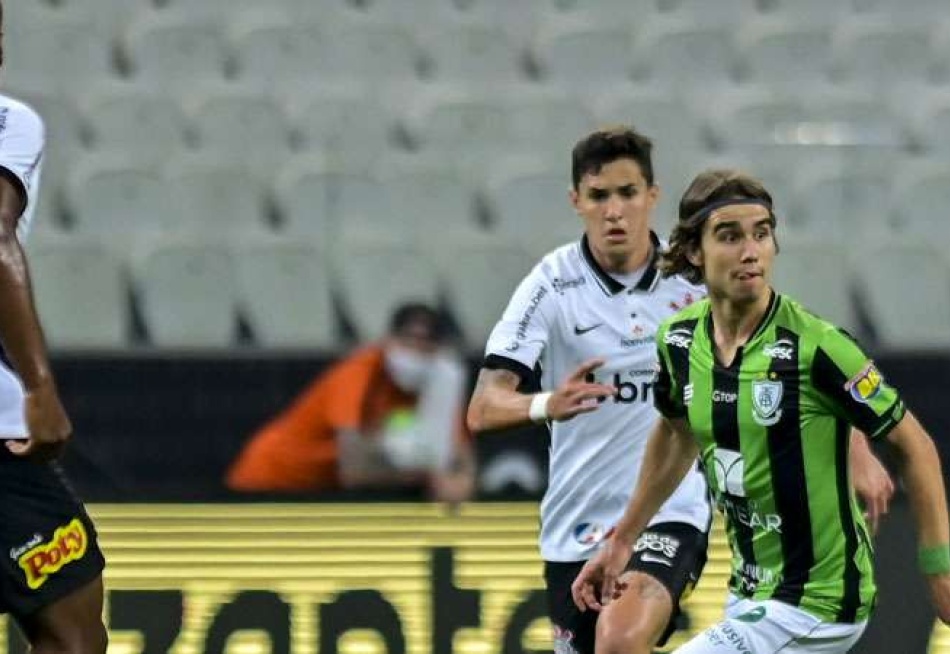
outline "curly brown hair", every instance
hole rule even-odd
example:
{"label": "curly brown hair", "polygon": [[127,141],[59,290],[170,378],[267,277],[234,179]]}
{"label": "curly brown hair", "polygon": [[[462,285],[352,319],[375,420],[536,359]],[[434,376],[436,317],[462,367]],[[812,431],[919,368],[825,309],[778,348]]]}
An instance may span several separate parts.
{"label": "curly brown hair", "polygon": [[735,169],[707,169],[697,175],[683,194],[679,204],[678,221],[671,234],[667,250],[662,253],[659,266],[664,276],[679,274],[693,283],[701,283],[703,279],[703,270],[691,262],[688,255],[699,250],[705,223],[711,212],[707,209],[718,203],[729,200],[744,201],[750,200],[759,202],[768,209],[771,215],[771,226],[775,227],[772,197],[760,180],[742,171]]}

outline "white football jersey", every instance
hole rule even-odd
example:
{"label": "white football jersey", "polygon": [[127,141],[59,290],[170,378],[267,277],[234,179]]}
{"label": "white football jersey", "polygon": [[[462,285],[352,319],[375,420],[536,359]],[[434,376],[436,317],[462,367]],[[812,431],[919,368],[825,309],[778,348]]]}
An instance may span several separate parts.
{"label": "white football jersey", "polygon": [[[31,226],[38,192],[44,147],[45,133],[43,122],[36,112],[25,104],[0,94],[0,166],[10,179],[19,184],[24,192],[26,204],[17,224],[17,236],[24,243]],[[0,438],[21,438],[27,434],[24,418],[24,393],[21,383],[4,356],[0,362]]]}
{"label": "white football jersey", "polygon": [[[583,362],[599,356],[607,362],[593,374],[597,382],[613,385],[618,391],[595,411],[551,424],[549,484],[541,505],[540,549],[544,560],[563,562],[585,560],[594,553],[607,530],[621,518],[636,483],[650,432],[659,415],[653,405],[652,385],[658,361],[654,338],[659,324],[684,306],[705,296],[705,289],[677,276],[663,279],[655,265],[662,243],[651,233],[654,253],[638,282],[628,287],[598,266],[585,239],[558,248],[544,257],[520,284],[488,340],[485,367],[510,369],[525,378],[540,364],[542,389],[554,389]],[[650,523],[673,521],[687,523],[705,531],[709,528],[711,512],[704,480],[696,464]]]}

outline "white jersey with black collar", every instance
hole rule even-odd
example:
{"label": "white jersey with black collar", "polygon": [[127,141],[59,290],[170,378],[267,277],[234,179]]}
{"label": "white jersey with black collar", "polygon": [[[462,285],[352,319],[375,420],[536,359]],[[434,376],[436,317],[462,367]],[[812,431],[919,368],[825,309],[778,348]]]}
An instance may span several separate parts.
{"label": "white jersey with black collar", "polygon": [[[607,363],[595,372],[596,381],[614,386],[618,392],[593,413],[581,414],[569,421],[552,423],[548,487],[541,505],[540,553],[546,561],[580,561],[592,556],[607,529],[620,519],[636,483],[651,429],[659,415],[653,405],[652,385],[658,359],[654,339],[659,324],[684,306],[704,296],[706,290],[678,276],[663,279],[656,267],[657,251],[663,246],[653,233],[653,255],[638,282],[629,288],[603,270],[596,262],[585,239],[561,247],[546,255],[520,284],[490,336],[486,350],[485,367],[509,369],[526,378],[540,365],[542,389],[553,390],[583,362],[599,356]],[[671,521],[684,522],[706,531],[712,518],[704,481],[695,464],[677,489],[650,523]]]}
{"label": "white jersey with black collar", "polygon": [[[43,122],[36,112],[28,106],[10,97],[0,94],[0,172],[24,192],[25,206],[17,224],[17,235],[22,244],[30,230],[37,198],[45,139]],[[19,379],[11,368],[7,359],[4,355],[0,361],[0,438],[21,438],[27,434],[24,418],[24,392]]]}

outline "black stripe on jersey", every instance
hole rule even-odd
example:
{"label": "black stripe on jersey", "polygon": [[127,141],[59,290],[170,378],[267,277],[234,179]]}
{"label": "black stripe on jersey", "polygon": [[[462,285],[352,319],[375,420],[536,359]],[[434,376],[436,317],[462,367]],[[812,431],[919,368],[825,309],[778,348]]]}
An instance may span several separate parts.
{"label": "black stripe on jersey", "polygon": [[[712,435],[719,448],[740,452],[738,402],[728,403],[714,401],[712,409]],[[712,390],[727,394],[733,394],[738,398],[739,388],[739,373],[742,364],[743,352],[741,347],[737,352],[730,368],[724,368],[717,361],[713,368]],[[755,565],[756,561],[753,545],[753,529],[739,520],[733,520],[733,527],[735,531],[736,543],[745,566],[749,568]],[[745,498],[730,496],[730,500],[737,503],[745,503]],[[731,579],[734,587],[737,580]],[[715,348],[714,340],[710,347]],[[723,490],[723,496],[728,494]]]}
{"label": "black stripe on jersey", "polygon": [[[692,339],[689,345],[684,347],[678,345],[668,344],[666,348],[669,355],[671,367],[671,373],[681,394],[685,392],[685,388],[689,383],[689,351],[692,344]],[[694,334],[698,323],[698,318],[672,323],[666,333],[667,335],[675,331],[687,331],[691,334]]]}
{"label": "black stripe on jersey", "polygon": [[855,401],[846,387],[849,380],[833,361],[829,355],[819,347],[815,352],[811,373],[812,377],[812,383],[816,389],[830,397],[836,408],[845,412],[848,420],[867,434],[874,434],[879,431],[881,426],[889,419],[890,413],[878,416],[870,406]]}
{"label": "black stripe on jersey", "polygon": [[836,431],[836,460],[835,464],[837,492],[841,528],[845,538],[844,573],[844,594],[841,608],[837,617],[837,622],[846,623],[854,623],[860,606],[860,596],[861,574],[855,559],[859,543],[850,501],[851,491],[849,480],[849,453],[850,425],[842,420],[838,420]]}
{"label": "black stripe on jersey", "polygon": [[812,539],[806,536],[812,533],[806,481],[800,418],[799,338],[797,334],[779,326],[776,330],[776,341],[784,339],[793,344],[794,355],[791,359],[773,358],[769,370],[769,378],[782,380],[781,420],[767,428],[768,447],[773,490],[777,512],[783,516],[781,535],[783,558],[783,581],[772,598],[795,606],[799,604],[815,560]]}

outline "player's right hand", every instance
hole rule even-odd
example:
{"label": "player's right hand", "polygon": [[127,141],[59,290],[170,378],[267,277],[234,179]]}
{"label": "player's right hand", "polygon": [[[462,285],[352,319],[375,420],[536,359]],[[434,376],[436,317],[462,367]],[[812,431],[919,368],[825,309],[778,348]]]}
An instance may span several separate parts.
{"label": "player's right hand", "polygon": [[950,625],[950,574],[942,574],[940,575],[930,575],[926,576],[930,589],[932,602],[938,618],[945,624]]}
{"label": "player's right hand", "polygon": [[547,404],[547,412],[550,419],[560,421],[567,421],[579,414],[592,412],[598,408],[603,400],[615,394],[617,390],[612,386],[587,381],[586,377],[605,363],[603,359],[598,358],[586,361],[579,366],[565,381],[552,392]]}
{"label": "player's right hand", "polygon": [[599,552],[585,564],[571,586],[573,601],[581,612],[591,609],[598,612],[613,599],[618,598],[626,588],[626,583],[619,581],[631,556],[631,545],[613,538],[608,538]]}
{"label": "player's right hand", "polygon": [[26,392],[25,397],[25,419],[29,436],[26,440],[6,441],[7,448],[15,455],[46,461],[56,458],[62,451],[72,434],[72,426],[58,395],[55,385],[50,381]]}

